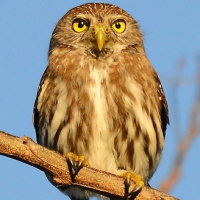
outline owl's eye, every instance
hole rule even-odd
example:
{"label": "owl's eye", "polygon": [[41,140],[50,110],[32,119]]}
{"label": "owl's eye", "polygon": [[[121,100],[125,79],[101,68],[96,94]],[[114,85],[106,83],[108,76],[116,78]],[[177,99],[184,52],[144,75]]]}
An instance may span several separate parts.
{"label": "owl's eye", "polygon": [[126,22],[125,24],[124,20],[120,20],[122,19],[118,20],[117,20],[112,23],[112,27],[116,32],[120,33],[124,32],[124,31],[126,27]]}
{"label": "owl's eye", "polygon": [[80,18],[76,19],[75,19],[72,24],[74,31],[79,32],[77,33],[82,32],[88,28],[88,23],[83,19],[78,19]]}

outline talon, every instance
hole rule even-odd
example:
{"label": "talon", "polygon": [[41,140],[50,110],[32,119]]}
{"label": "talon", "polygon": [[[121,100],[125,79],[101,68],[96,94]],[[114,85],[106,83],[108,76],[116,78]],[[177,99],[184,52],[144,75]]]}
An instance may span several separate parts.
{"label": "talon", "polygon": [[[125,193],[125,197],[127,197],[134,194],[135,193],[141,190],[144,186],[144,182],[142,177],[138,174],[129,172],[126,172],[121,175],[124,177]],[[130,187],[130,183],[132,180],[135,184],[134,188],[130,191],[129,192]]]}
{"label": "talon", "polygon": [[69,168],[74,170],[75,174],[76,172],[76,165],[77,157],[79,156],[77,156],[71,152],[67,153],[66,159],[69,167]]}
{"label": "talon", "polygon": [[130,178],[126,177],[124,181],[125,189],[125,196],[128,196],[130,184]]}
{"label": "talon", "polygon": [[77,167],[77,174],[79,170],[84,166],[88,166],[88,163],[85,157],[84,156],[80,156],[76,167]]}
{"label": "talon", "polygon": [[132,194],[137,192],[141,190],[143,187],[142,185],[142,187],[139,185],[135,185],[134,189],[130,192],[129,191],[129,195],[133,195]]}
{"label": "talon", "polygon": [[67,154],[66,158],[68,165],[69,165],[74,169],[75,164],[75,160],[73,154],[71,152]]}
{"label": "talon", "polygon": [[88,163],[85,157],[84,156],[80,156],[80,157],[75,154],[71,152],[67,153],[67,154],[66,158],[68,165],[72,180],[75,181],[74,177],[75,179],[75,177],[83,166],[88,166]]}

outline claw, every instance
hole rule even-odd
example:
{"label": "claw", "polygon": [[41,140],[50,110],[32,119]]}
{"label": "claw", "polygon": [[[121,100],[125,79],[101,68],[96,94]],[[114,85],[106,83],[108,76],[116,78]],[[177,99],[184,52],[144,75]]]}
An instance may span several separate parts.
{"label": "claw", "polygon": [[124,182],[125,188],[125,196],[128,196],[129,192],[130,182],[130,178],[125,178]]}
{"label": "claw", "polygon": [[69,166],[75,170],[75,160],[73,156],[73,154],[71,154],[71,152],[67,154],[66,158],[68,165]]}
{"label": "claw", "polygon": [[77,161],[76,155],[70,152],[68,153],[67,154],[66,158],[69,169],[71,169],[71,172],[73,168],[73,174],[76,173],[76,159]]}
{"label": "claw", "polygon": [[[125,196],[127,199],[127,197],[132,195],[140,191],[144,186],[144,182],[142,177],[138,174],[133,173],[129,172],[125,172],[125,173],[121,175],[124,177],[125,192]],[[130,184],[132,180],[135,184],[134,188],[130,191],[129,192],[130,186]]]}
{"label": "claw", "polygon": [[86,160],[84,156],[80,156],[80,157],[71,152],[67,153],[67,154],[66,158],[70,173],[71,177],[73,182],[75,182],[75,178],[78,173],[83,166],[88,166],[88,162]]}
{"label": "claw", "polygon": [[131,195],[141,190],[142,188],[144,188],[139,185],[135,185],[134,189],[130,192],[129,191],[129,195]]}
{"label": "claw", "polygon": [[79,172],[82,167],[87,166],[88,166],[88,163],[84,156],[80,156],[78,162],[76,166],[77,170],[77,174]]}

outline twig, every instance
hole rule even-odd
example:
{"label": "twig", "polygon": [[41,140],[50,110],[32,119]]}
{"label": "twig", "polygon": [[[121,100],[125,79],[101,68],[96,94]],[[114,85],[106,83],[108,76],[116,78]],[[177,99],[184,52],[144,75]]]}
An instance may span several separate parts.
{"label": "twig", "polygon": [[[17,137],[0,131],[0,154],[15,159],[37,168],[49,174],[53,179],[55,183],[53,184],[57,187],[60,187],[74,185],[86,188],[92,191],[112,198],[113,199],[122,199],[124,192],[124,182],[122,177],[109,173],[88,167],[83,167],[75,178],[76,182],[72,182],[70,176],[67,165],[65,157],[54,151],[50,150],[35,143],[32,139],[25,136],[22,138]],[[177,199],[166,194],[160,192],[150,187],[145,187],[135,199],[136,200],[145,200],[149,199],[156,200],[160,199],[167,200],[175,200]],[[134,188],[134,183],[131,183],[131,188]]]}

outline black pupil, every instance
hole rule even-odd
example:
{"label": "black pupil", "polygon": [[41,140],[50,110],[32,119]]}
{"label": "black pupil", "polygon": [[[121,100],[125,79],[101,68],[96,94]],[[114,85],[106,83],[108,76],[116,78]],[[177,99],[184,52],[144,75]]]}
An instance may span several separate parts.
{"label": "black pupil", "polygon": [[82,21],[78,23],[78,28],[83,28],[84,26],[84,22]]}
{"label": "black pupil", "polygon": [[118,29],[122,28],[121,27],[120,23],[118,22],[116,22],[115,27]]}

